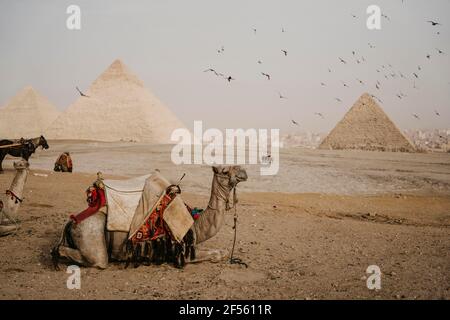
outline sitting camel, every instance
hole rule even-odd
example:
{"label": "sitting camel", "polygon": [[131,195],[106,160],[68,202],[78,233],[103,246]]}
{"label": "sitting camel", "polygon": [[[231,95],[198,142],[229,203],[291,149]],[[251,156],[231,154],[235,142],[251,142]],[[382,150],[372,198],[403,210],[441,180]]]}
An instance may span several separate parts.
{"label": "sitting camel", "polygon": [[0,236],[4,236],[12,233],[16,231],[19,226],[17,220],[17,212],[23,200],[23,190],[27,179],[29,163],[23,159],[14,163],[14,168],[16,169],[16,173],[14,178],[9,189],[5,193],[0,195]]}
{"label": "sitting camel", "polygon": [[[100,211],[75,226],[70,222],[66,224],[60,242],[52,249],[52,255],[55,268],[58,268],[59,258],[64,257],[78,264],[85,266],[97,267],[103,269],[107,267],[109,258],[124,262],[126,255],[126,243],[128,239],[128,232],[105,232],[106,216]],[[215,236],[224,224],[224,216],[226,211],[232,208],[230,204],[230,195],[239,182],[248,180],[246,170],[239,166],[213,167],[214,173],[210,199],[207,208],[194,223],[191,229],[194,239],[194,244],[199,244]],[[218,261],[226,257],[228,253],[223,250],[216,250],[206,251],[198,250],[195,259],[187,262],[192,263],[209,260]],[[233,199],[233,206],[237,199]]]}

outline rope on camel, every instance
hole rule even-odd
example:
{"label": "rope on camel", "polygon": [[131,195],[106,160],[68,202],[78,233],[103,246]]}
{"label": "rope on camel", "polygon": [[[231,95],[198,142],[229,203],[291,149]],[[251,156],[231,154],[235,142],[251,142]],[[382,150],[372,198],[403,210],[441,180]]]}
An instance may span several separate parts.
{"label": "rope on camel", "polygon": [[239,258],[235,258],[233,257],[235,246],[237,235],[237,222],[238,218],[237,211],[236,190],[236,186],[234,189],[233,199],[234,205],[234,227],[233,225],[234,232],[234,236],[232,249],[230,257],[230,264],[235,264],[244,265],[247,269],[248,267],[248,265]]}

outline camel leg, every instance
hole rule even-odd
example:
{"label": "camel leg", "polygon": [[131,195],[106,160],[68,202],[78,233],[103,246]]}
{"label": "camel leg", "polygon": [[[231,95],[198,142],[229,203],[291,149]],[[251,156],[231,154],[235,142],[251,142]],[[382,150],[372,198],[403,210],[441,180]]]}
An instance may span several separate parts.
{"label": "camel leg", "polygon": [[5,157],[6,157],[6,153],[4,152],[0,152],[0,174],[4,173],[3,172],[2,163]]}
{"label": "camel leg", "polygon": [[203,262],[207,261],[215,263],[222,261],[224,261],[229,257],[229,253],[228,250],[224,249],[196,249],[196,256],[195,260],[190,261],[186,261],[186,263],[196,263]]}
{"label": "camel leg", "polygon": [[14,225],[0,225],[0,237],[8,235],[17,231],[17,227]]}
{"label": "camel leg", "polygon": [[85,260],[83,256],[79,250],[64,246],[60,246],[58,250],[59,256],[67,258],[81,265],[85,266],[89,266],[90,264]]}

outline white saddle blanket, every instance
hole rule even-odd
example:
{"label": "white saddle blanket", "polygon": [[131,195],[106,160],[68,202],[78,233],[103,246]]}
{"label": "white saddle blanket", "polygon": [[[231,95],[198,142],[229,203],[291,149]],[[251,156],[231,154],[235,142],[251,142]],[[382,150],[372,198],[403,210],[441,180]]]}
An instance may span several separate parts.
{"label": "white saddle blanket", "polygon": [[[107,231],[116,231],[129,232],[130,239],[137,232],[157,204],[159,199],[165,190],[171,183],[160,174],[156,172],[155,173],[127,180],[104,180],[105,192],[107,204]],[[181,242],[184,236],[192,226],[194,222],[183,201],[180,194],[177,196],[164,211],[164,220],[169,228],[176,241]]]}
{"label": "white saddle blanket", "polygon": [[146,180],[151,176],[151,174],[135,178],[124,180],[104,180],[106,200],[107,200],[107,231],[119,231],[128,232],[137,207],[141,198]]}

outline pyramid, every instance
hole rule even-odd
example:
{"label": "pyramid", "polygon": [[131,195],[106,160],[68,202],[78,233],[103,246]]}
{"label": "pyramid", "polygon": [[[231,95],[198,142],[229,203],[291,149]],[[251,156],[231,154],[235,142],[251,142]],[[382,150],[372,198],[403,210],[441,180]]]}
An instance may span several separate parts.
{"label": "pyramid", "polygon": [[59,115],[60,113],[46,98],[30,86],[24,88],[8,102],[6,106],[0,109],[0,139],[6,138],[8,139],[29,138],[33,138],[41,135]]}
{"label": "pyramid", "polygon": [[120,60],[116,60],[93,82],[89,89],[83,92],[87,97],[80,96],[51,126],[46,133],[50,139],[110,141],[143,141],[157,144],[174,143],[169,140],[173,130],[177,128],[184,128],[184,126],[168,108],[144,86],[143,82],[134,75],[128,69]]}
{"label": "pyramid", "polygon": [[321,143],[318,149],[355,149],[377,151],[389,151],[414,152],[415,148],[383,111],[381,107],[375,102],[371,95],[365,92],[356,102],[343,118]]}

